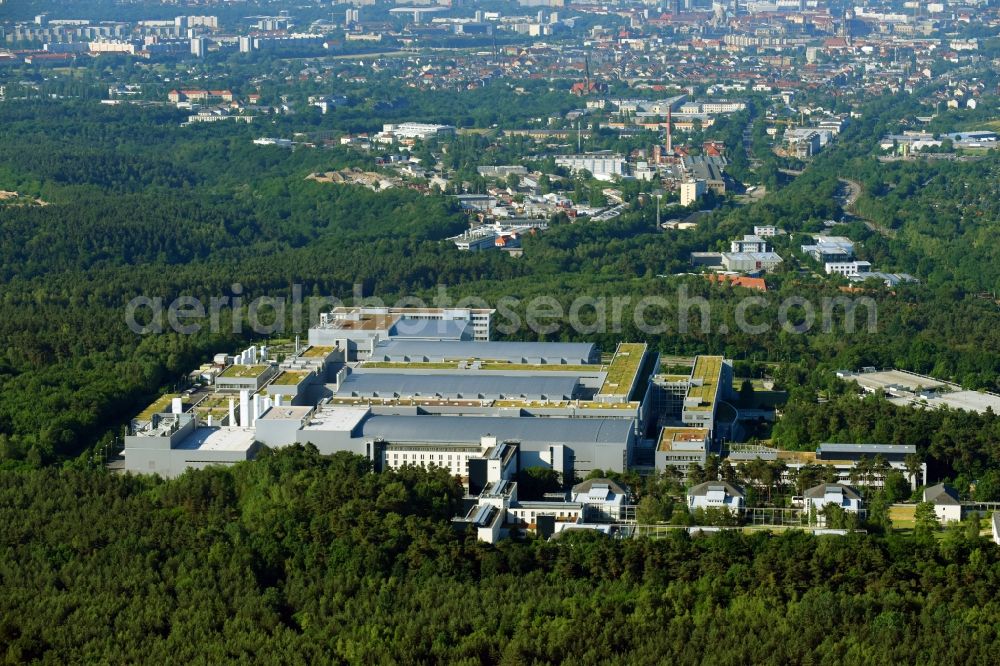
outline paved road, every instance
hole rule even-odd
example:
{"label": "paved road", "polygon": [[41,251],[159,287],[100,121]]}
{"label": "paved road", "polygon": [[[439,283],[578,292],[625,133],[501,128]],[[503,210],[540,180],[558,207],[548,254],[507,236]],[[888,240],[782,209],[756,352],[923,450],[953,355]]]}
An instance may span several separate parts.
{"label": "paved road", "polygon": [[842,209],[854,215],[863,222],[868,229],[886,238],[891,238],[895,236],[895,231],[884,227],[862,217],[851,210],[863,191],[862,185],[858,182],[847,178],[838,178],[839,182],[846,187],[846,191],[842,195],[838,194],[838,198]]}
{"label": "paved road", "polygon": [[848,190],[845,197],[842,200],[841,204],[844,209],[850,209],[856,202],[862,192],[862,185],[856,181],[844,178],[838,178],[839,182],[847,186]]}

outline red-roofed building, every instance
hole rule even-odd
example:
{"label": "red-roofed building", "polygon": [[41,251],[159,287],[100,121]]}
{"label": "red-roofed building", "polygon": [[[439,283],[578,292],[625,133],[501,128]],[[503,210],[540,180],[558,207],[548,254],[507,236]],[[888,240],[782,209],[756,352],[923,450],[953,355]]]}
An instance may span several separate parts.
{"label": "red-roofed building", "polygon": [[723,283],[738,287],[763,291],[767,291],[767,287],[763,278],[752,277],[713,273],[706,275],[710,282],[723,284]]}
{"label": "red-roofed building", "polygon": [[186,90],[171,90],[168,94],[168,101],[175,103],[185,101],[205,101],[216,100],[226,102],[232,102],[234,98],[233,93],[229,90],[211,90],[190,89]]}
{"label": "red-roofed building", "polygon": [[722,142],[714,141],[708,141],[703,143],[703,151],[706,156],[722,156],[725,151],[725,146]]}

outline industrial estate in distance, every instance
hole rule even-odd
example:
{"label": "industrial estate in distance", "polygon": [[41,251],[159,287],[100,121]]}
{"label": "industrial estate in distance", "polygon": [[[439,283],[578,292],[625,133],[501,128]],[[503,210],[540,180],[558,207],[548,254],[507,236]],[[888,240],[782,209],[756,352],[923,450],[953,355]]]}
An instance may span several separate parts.
{"label": "industrial estate in distance", "polygon": [[[594,472],[685,472],[692,463],[704,467],[712,455],[734,463],[781,459],[789,476],[807,464],[831,469],[830,481],[799,502],[797,521],[808,515],[811,502],[821,507],[834,500],[847,511],[864,513],[863,501],[848,485],[860,460],[878,458],[908,475],[913,488],[926,484],[926,464],[916,474],[906,463],[917,452],[912,445],[823,443],[813,452],[796,452],[742,444],[744,423],[774,418],[774,408],[740,406],[730,361],[718,355],[689,358],[686,372],[666,371],[659,355],[643,343],[623,342],[606,352],[589,343],[492,341],[491,309],[337,307],[308,332],[308,339],[276,348],[257,344],[233,355],[222,353],[190,375],[194,386],[181,394],[166,394],[133,419],[121,453],[110,463],[111,469],[173,477],[189,469],[252,460],[264,446],[313,445],[323,455],[345,450],[369,458],[376,471],[407,466],[442,467],[461,480],[467,491],[468,514],[455,518],[454,525],[476,529],[480,538],[491,542],[513,533],[539,530],[548,536],[568,527],[616,531],[635,529],[636,519],[628,489],[607,478],[578,482]],[[946,384],[903,373],[877,373],[870,370],[853,376],[865,389],[888,385],[899,400],[914,399],[905,385],[922,384],[920,399],[973,401],[960,391],[948,392]],[[516,483],[520,471],[543,466],[576,483],[565,496],[519,502]],[[752,512],[740,488],[725,482],[707,482],[689,489],[689,508]],[[821,516],[811,526],[824,530]]]}

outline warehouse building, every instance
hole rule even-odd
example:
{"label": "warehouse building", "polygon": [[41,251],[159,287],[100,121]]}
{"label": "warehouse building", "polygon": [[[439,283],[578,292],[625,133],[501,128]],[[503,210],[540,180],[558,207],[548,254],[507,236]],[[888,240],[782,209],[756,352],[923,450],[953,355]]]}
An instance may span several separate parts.
{"label": "warehouse building", "polygon": [[395,338],[421,340],[464,340],[489,341],[491,334],[493,309],[483,308],[413,308],[391,307],[336,307],[331,312],[322,314],[318,325],[309,329],[308,337],[310,346],[338,347],[350,351],[351,357],[369,352],[376,342]]}
{"label": "warehouse building", "polygon": [[252,459],[260,448],[252,428],[208,426],[198,427],[197,420],[192,413],[166,413],[155,415],[147,426],[125,438],[124,468],[136,472],[155,474],[168,478],[177,477],[188,469],[198,469],[213,465],[229,465]]}

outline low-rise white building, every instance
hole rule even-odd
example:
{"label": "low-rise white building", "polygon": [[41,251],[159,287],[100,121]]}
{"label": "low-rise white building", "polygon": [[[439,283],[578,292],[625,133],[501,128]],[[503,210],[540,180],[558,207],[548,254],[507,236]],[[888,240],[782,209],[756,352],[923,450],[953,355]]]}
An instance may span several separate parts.
{"label": "low-rise white building", "polygon": [[620,485],[609,479],[601,478],[587,480],[573,487],[571,495],[571,501],[584,507],[584,519],[590,522],[608,522],[620,520],[623,516],[623,508],[627,505],[628,491]]}
{"label": "low-rise white building", "polygon": [[692,487],[688,492],[688,506],[690,511],[713,508],[727,509],[733,512],[738,512],[744,507],[745,499],[745,494],[742,489],[723,481],[708,481]]}
{"label": "low-rise white building", "polygon": [[382,135],[387,138],[398,140],[403,139],[420,139],[425,140],[435,138],[447,138],[455,135],[455,127],[448,125],[429,124],[412,122],[397,124],[384,124]]}
{"label": "low-rise white building", "polygon": [[823,483],[806,490],[803,495],[804,507],[811,512],[815,511],[820,526],[826,526],[825,509],[830,505],[838,507],[846,512],[861,514],[863,502],[859,494],[846,485],[838,483]]}
{"label": "low-rise white building", "polygon": [[849,262],[825,262],[825,272],[828,274],[835,274],[845,276],[856,276],[862,273],[870,272],[871,268],[871,263],[866,261],[853,261]]}
{"label": "low-rise white building", "polygon": [[943,524],[960,521],[962,517],[962,507],[957,493],[955,489],[945,484],[941,483],[924,489],[923,500],[933,504],[939,521]]}

